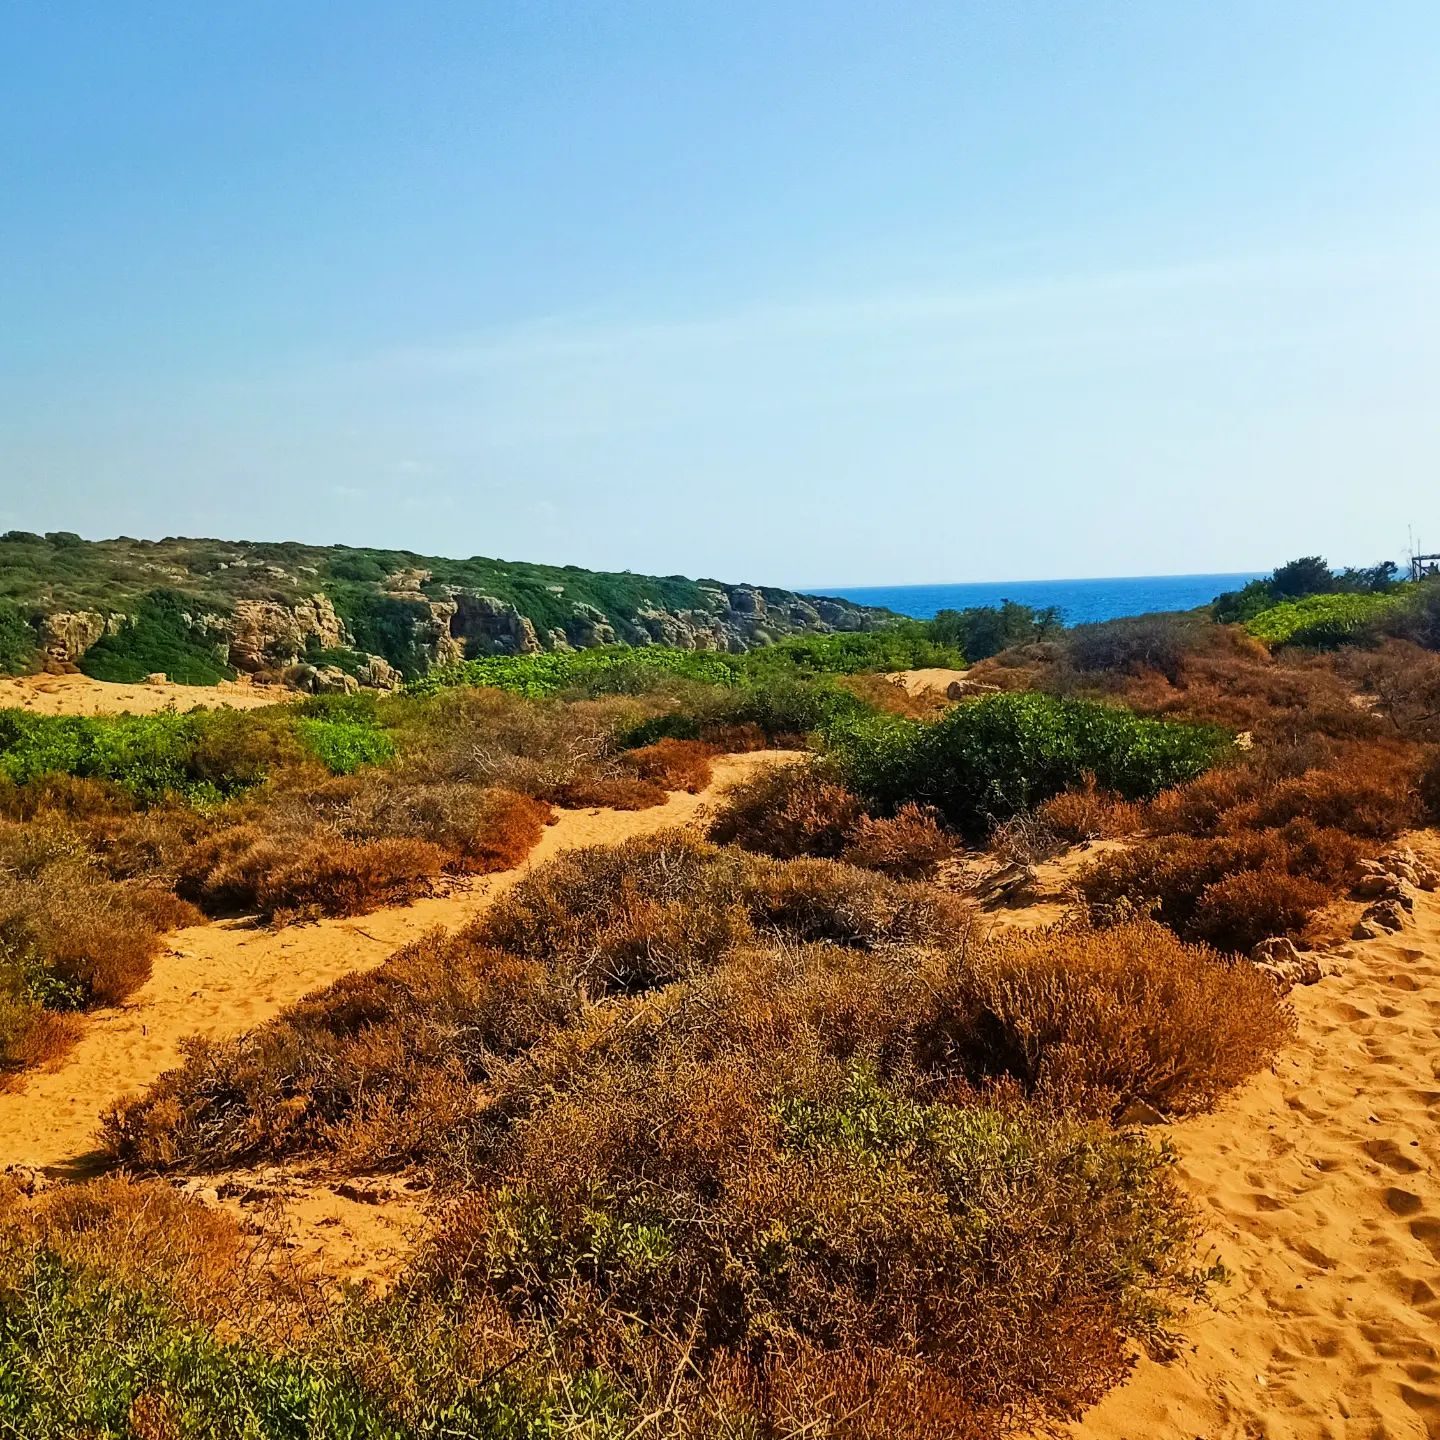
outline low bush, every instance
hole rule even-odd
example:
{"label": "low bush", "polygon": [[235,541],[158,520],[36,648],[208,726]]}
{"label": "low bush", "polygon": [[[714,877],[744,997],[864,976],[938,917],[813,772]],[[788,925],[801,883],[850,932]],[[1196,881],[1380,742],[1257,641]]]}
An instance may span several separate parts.
{"label": "low bush", "polygon": [[923,1009],[916,1039],[926,1067],[973,1078],[1010,1076],[1050,1103],[1092,1114],[1114,1114],[1136,1099],[1177,1115],[1203,1109],[1267,1064],[1294,1032],[1289,1007],[1269,978],[1248,963],[1230,963],[1208,947],[1186,944],[1154,922],[1139,921],[1100,930],[1051,930],[999,938],[969,953]]}
{"label": "low bush", "polygon": [[134,611],[114,633],[107,633],[84,653],[79,662],[82,672],[102,681],[139,683],[152,673],[163,673],[172,681],[182,684],[213,685],[236,674],[227,663],[221,634],[207,628],[203,616],[204,603],[195,597],[168,590],[155,590],[140,598]]}
{"label": "low bush", "polygon": [[939,865],[954,855],[956,845],[930,812],[917,805],[909,804],[900,807],[893,817],[862,817],[851,833],[839,857],[846,863],[899,878],[919,880],[931,877]]}
{"label": "low bush", "polygon": [[382,764],[393,759],[395,752],[393,741],[384,731],[362,721],[339,719],[301,718],[296,723],[296,731],[301,743],[333,773],[347,775],[364,766]]}
{"label": "low bush", "polygon": [[1248,830],[1208,837],[1169,836],[1148,841],[1102,859],[1080,876],[1078,887],[1093,919],[1102,923],[1138,914],[1152,914],[1183,938],[1204,941],[1222,950],[1247,951],[1260,941],[1275,935],[1299,936],[1308,917],[1346,884],[1361,849],[1345,832],[1320,829],[1303,820],[1275,830]]}
{"label": "low bush", "polygon": [[431,893],[447,862],[446,852],[431,842],[413,838],[354,840],[332,835],[314,835],[296,843],[242,826],[218,836],[212,846],[199,852],[181,880],[182,890],[214,913],[253,909],[262,919],[286,921],[329,915],[357,915],[387,905],[402,904]]}
{"label": "low bush", "polygon": [[667,791],[684,791],[695,794],[708,786],[713,776],[713,761],[717,752],[711,745],[698,741],[666,739],[623,753],[621,763],[643,780],[656,785]]}
{"label": "low bush", "polygon": [[678,830],[609,847],[588,847],[563,854],[507,892],[472,932],[479,943],[564,968],[588,994],[637,991],[703,972],[762,929],[797,939],[828,939],[859,946],[909,942],[945,932],[959,922],[959,904],[929,887],[902,883],[831,861],[767,862],[707,845]]}
{"label": "low bush", "polygon": [[274,771],[299,759],[300,752],[286,716],[224,710],[100,717],[34,715],[16,710],[0,710],[0,773],[20,786],[62,775],[107,781],[119,786],[144,803],[153,803],[172,793],[212,801],[257,785]]}
{"label": "low bush", "polygon": [[[1144,806],[1124,799],[1117,794],[1099,790],[1092,776],[1086,776],[1081,788],[1064,791],[1037,806],[1036,816],[1039,822],[1061,840],[1076,843],[1097,839],[1121,838],[1136,833],[1146,824],[1147,814]],[[1157,806],[1179,790],[1162,792],[1156,801]],[[1203,777],[1193,784],[1200,784],[1207,777]]]}
{"label": "low bush", "polygon": [[17,1069],[51,1057],[75,1034],[75,1026],[53,1016],[99,1004],[116,1004],[146,980],[163,931],[200,920],[199,913],[169,892],[136,884],[113,884],[87,856],[72,833],[42,827],[0,826],[0,1071]]}
{"label": "low bush", "polygon": [[[869,1066],[751,1054],[718,1041],[697,1058],[685,1045],[710,1019],[698,1005],[661,1028],[623,1031],[592,1064],[571,1069],[507,1130],[487,1164],[496,1182],[455,1213],[429,1252],[436,1291],[494,1296],[514,1318],[565,1327],[599,1363],[624,1363],[617,1325],[646,1337],[659,1375],[694,1374],[700,1387],[751,1413],[757,1433],[795,1433],[782,1409],[821,1375],[851,1371],[848,1413],[832,1417],[845,1435],[976,1436],[1091,1399],[1124,1371],[1126,1340],[1157,1338],[1174,1297],[1202,1293],[1206,1278],[1193,1266],[1193,1224],[1167,1173],[1167,1161],[1142,1139],[1030,1109],[924,1102],[886,1084]],[[901,1419],[900,1393],[924,1397],[918,1413]]]}
{"label": "low bush", "polygon": [[865,817],[864,803],[821,766],[809,761],[761,767],[726,790],[709,826],[709,838],[719,843],[733,843],[748,851],[784,859],[806,856],[838,858]]}
{"label": "low bush", "polygon": [[911,801],[933,806],[960,832],[979,839],[993,823],[1024,811],[1093,775],[1097,784],[1130,800],[1148,798],[1166,787],[1194,778],[1224,755],[1232,741],[1217,728],[1150,720],[1122,708],[1032,694],[995,694],[957,705],[944,719],[930,725],[887,718],[831,730],[827,750],[846,784],[868,801],[889,810]]}
{"label": "low bush", "polygon": [[542,966],[437,932],[395,953],[377,971],[349,975],[286,1010],[280,1017],[235,1041],[191,1043],[181,1066],[162,1077],[143,1098],[115,1105],[105,1118],[104,1139],[117,1160],[146,1169],[231,1166],[323,1148],[351,1166],[389,1166],[414,1157],[468,1117],[474,1107],[473,1092],[506,1057],[522,1051],[575,1013],[575,1000]]}
{"label": "low bush", "polygon": [[1261,612],[1246,622],[1248,633],[1272,646],[1289,645],[1328,648],[1345,643],[1378,626],[1402,610],[1407,600],[1407,586],[1390,592],[1318,594],[1281,602]]}

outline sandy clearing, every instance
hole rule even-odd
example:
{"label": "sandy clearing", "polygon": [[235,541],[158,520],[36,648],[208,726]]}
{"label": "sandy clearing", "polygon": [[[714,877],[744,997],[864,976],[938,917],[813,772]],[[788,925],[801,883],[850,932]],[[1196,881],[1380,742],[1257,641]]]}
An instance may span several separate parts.
{"label": "sandy clearing", "polygon": [[277,687],[254,687],[238,683],[223,683],[215,687],[173,684],[120,684],[98,681],[83,675],[42,675],[0,678],[0,708],[18,708],[45,715],[153,714],[167,710],[188,711],[202,706],[247,709],[282,703],[296,694]]}
{"label": "sandy clearing", "polygon": [[239,1034],[343,974],[375,967],[402,945],[437,927],[455,928],[469,921],[532,867],[569,848],[618,840],[693,822],[722,788],[758,767],[795,758],[795,752],[767,751],[719,758],[712,785],[699,795],[676,793],[664,805],[641,811],[562,811],[521,869],[455,883],[447,894],[349,919],[331,919],[272,931],[241,921],[211,923],[174,932],[146,984],[123,1005],[87,1014],[83,1036],[54,1069],[24,1075],[13,1090],[0,1093],[0,1169],[15,1164],[78,1172],[94,1148],[98,1117],[113,1101],[140,1091],[180,1060],[182,1042],[192,1036],[219,1039]]}
{"label": "sandy clearing", "polygon": [[[1196,1312],[1183,1327],[1195,1348],[1167,1365],[1141,1359],[1132,1377],[1069,1431],[1083,1440],[1401,1440],[1440,1437],[1440,895],[1420,895],[1413,925],[1393,938],[1341,945],[1345,973],[1293,992],[1300,1036],[1271,1073],[1258,1077],[1215,1113],[1162,1128],[1181,1153],[1179,1172],[1196,1199],[1212,1242],[1233,1278],[1219,1293],[1219,1311]],[[1440,860],[1440,836],[1430,833],[1409,841],[1433,863]]]}
{"label": "sandy clearing", "polygon": [[932,667],[894,672],[886,677],[901,684],[912,695],[936,694],[941,699],[947,698],[949,686],[953,683],[965,683],[966,671],[956,669]]}

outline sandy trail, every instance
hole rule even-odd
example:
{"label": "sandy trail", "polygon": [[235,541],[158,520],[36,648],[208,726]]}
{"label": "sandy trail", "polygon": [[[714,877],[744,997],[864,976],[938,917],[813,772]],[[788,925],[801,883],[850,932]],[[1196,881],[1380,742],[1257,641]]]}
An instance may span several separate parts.
{"label": "sandy trail", "polygon": [[275,687],[253,687],[248,684],[223,682],[217,686],[195,686],[176,684],[122,684],[98,681],[82,675],[42,675],[15,677],[0,676],[0,708],[17,708],[48,715],[108,715],[121,713],[150,714],[168,710],[187,711],[201,706],[246,709],[276,704],[295,698],[295,692]]}
{"label": "sandy trail", "polygon": [[674,793],[664,805],[641,811],[562,811],[521,869],[459,882],[447,894],[353,918],[326,920],[272,931],[242,921],[210,923],[173,932],[147,983],[122,1006],[94,1011],[85,1017],[85,1033],[54,1069],[24,1075],[14,1091],[0,1092],[0,1168],[14,1164],[81,1172],[95,1144],[98,1117],[113,1101],[141,1090],[180,1060],[182,1042],[192,1036],[216,1039],[234,1036],[264,1021],[305,994],[349,972],[373,968],[402,945],[437,927],[453,928],[468,922],[533,866],[568,848],[615,841],[694,821],[719,790],[757,767],[794,758],[793,752],[767,751],[719,758],[711,787],[698,795]]}
{"label": "sandy trail", "polygon": [[[1440,1436],[1440,893],[1417,898],[1414,925],[1392,938],[1343,945],[1344,973],[1293,993],[1300,1035],[1272,1073],[1256,1078],[1216,1113],[1162,1128],[1181,1153],[1180,1172],[1199,1205],[1211,1239],[1233,1279],[1219,1291],[1219,1310],[1192,1314],[1184,1328],[1195,1349],[1168,1365],[1142,1359],[1132,1377],[1071,1429],[1082,1440],[1363,1440]],[[1432,864],[1440,860],[1440,837],[1432,833],[1409,840]]]}

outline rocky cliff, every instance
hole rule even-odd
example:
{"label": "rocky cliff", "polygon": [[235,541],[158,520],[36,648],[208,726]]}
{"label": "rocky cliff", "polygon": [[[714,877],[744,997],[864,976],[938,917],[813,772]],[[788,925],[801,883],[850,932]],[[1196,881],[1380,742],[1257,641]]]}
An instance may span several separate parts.
{"label": "rocky cliff", "polygon": [[841,600],[746,584],[604,572],[474,558],[461,561],[390,551],[194,540],[84,542],[75,537],[11,532],[0,539],[0,601],[32,627],[36,659],[54,665],[73,664],[101,678],[138,678],[157,671],[199,680],[237,673],[313,686],[390,685],[429,669],[481,655],[531,653],[621,644],[741,651],[796,634],[875,629],[894,617]]}

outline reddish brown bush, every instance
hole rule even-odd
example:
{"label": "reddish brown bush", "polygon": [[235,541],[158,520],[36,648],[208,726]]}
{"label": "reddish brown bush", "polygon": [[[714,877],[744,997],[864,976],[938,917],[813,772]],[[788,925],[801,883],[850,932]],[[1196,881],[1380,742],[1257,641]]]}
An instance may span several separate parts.
{"label": "reddish brown bush", "polygon": [[1271,981],[1248,962],[1230,963],[1207,946],[1186,944],[1154,922],[1138,921],[1102,930],[1049,930],[1002,938],[972,952],[922,1009],[917,1041],[927,1067],[979,1077],[1005,1074],[1054,1102],[1089,1113],[1112,1113],[1136,1098],[1176,1114],[1209,1108],[1226,1092],[1268,1063],[1293,1032],[1293,1016]]}
{"label": "reddish brown bush", "polygon": [[1262,940],[1275,936],[1299,937],[1309,917],[1330,899],[1330,888],[1306,877],[1272,869],[1264,869],[1231,874],[1206,886],[1201,893],[1186,931],[1196,937],[1223,950],[1247,952]]}
{"label": "reddish brown bush", "polygon": [[260,861],[261,869],[255,883],[254,902],[261,916],[268,919],[294,919],[321,915],[357,915],[384,905],[405,903],[430,893],[446,865],[446,853],[429,842],[405,838],[364,841],[314,838],[295,852],[267,842],[249,857]]}
{"label": "reddish brown bush", "polygon": [[166,1074],[143,1099],[119,1103],[106,1116],[104,1134],[111,1152],[127,1163],[156,1170],[182,1165],[211,1167],[323,1148],[356,1166],[390,1165],[441,1143],[445,1133],[472,1115],[477,1087],[505,1057],[523,1050],[574,1012],[574,998],[539,966],[437,933],[400,950],[376,971],[348,976],[306,998],[263,1027],[232,1042],[193,1042],[181,1067]]}
{"label": "reddish brown bush", "polygon": [[708,837],[719,843],[734,843],[747,850],[784,859],[802,856],[839,857],[866,814],[861,800],[812,761],[765,766],[727,789],[712,821]]}
{"label": "reddish brown bush", "polygon": [[658,742],[626,752],[621,756],[621,763],[640,777],[669,791],[678,790],[696,794],[710,784],[713,773],[713,760],[717,752],[713,746],[701,741],[663,739]]}
{"label": "reddish brown bush", "polygon": [[862,816],[846,841],[840,857],[846,863],[901,878],[918,880],[931,876],[939,865],[955,853],[955,843],[939,824],[933,812],[913,803],[902,806],[891,818]]}
{"label": "reddish brown bush", "polygon": [[[1081,876],[1077,885],[1093,919],[1102,923],[1149,912],[1180,935],[1230,949],[1247,949],[1272,934],[1297,934],[1307,916],[1343,887],[1357,852],[1354,841],[1339,832],[1320,830],[1306,822],[1295,822],[1281,830],[1243,831],[1209,838],[1171,837],[1149,841],[1101,859]],[[1273,876],[1273,886],[1256,881],[1219,887],[1201,915],[1202,902],[1208,891],[1241,874]],[[1259,907],[1248,921],[1241,910],[1247,900]]]}
{"label": "reddish brown bush", "polygon": [[564,808],[603,808],[630,811],[652,808],[666,803],[667,791],[659,785],[634,774],[588,774],[556,787],[548,793],[553,803]]}
{"label": "reddish brown bush", "polygon": [[1098,790],[1092,776],[1081,789],[1063,792],[1037,806],[1036,819],[1059,838],[1072,844],[1100,838],[1118,838],[1132,834],[1141,829],[1146,817],[1145,807],[1125,800],[1117,794]]}
{"label": "reddish brown bush", "polygon": [[1303,818],[1320,827],[1339,829],[1368,839],[1391,839],[1419,821],[1415,756],[1381,745],[1349,746],[1323,767],[1274,783],[1245,803],[1234,806],[1222,819],[1223,829],[1275,828]]}

